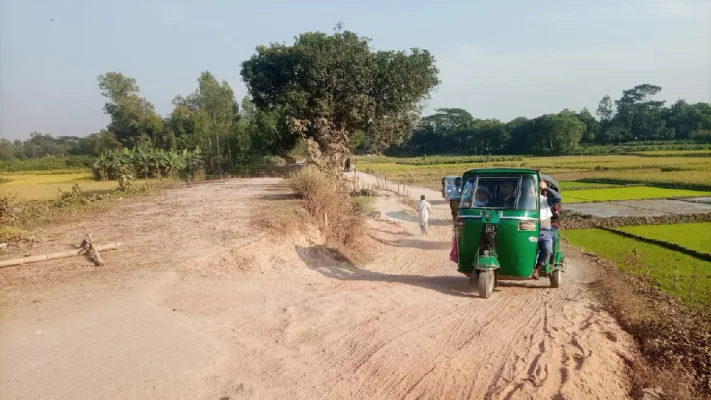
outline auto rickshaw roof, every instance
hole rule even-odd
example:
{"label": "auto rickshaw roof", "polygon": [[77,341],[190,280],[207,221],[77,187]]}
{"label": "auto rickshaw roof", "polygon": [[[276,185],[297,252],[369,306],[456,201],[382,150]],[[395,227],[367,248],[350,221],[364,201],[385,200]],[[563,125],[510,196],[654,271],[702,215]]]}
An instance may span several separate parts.
{"label": "auto rickshaw roof", "polygon": [[[534,175],[539,174],[539,170],[528,168],[514,168],[498,167],[496,168],[489,168],[473,169],[468,171],[463,174],[463,176],[471,175],[486,174],[511,174],[530,175]],[[541,178],[545,181],[552,183],[556,188],[560,188],[558,181],[554,178],[546,174],[540,173]]]}

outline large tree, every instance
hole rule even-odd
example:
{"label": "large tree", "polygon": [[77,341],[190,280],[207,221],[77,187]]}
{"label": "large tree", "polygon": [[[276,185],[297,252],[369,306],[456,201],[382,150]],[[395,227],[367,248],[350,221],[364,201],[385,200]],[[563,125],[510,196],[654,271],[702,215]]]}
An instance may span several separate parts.
{"label": "large tree", "polygon": [[349,137],[357,130],[362,130],[371,140],[376,150],[383,150],[402,141],[411,132],[417,121],[422,102],[439,82],[433,56],[425,50],[413,49],[409,52],[397,51],[371,51],[369,39],[348,31],[337,32],[331,35],[315,32],[300,34],[293,45],[277,44],[256,47],[257,53],[242,64],[241,74],[256,106],[264,110],[272,110],[279,107],[290,117],[290,127],[308,139],[311,157],[320,159],[321,166],[332,170],[341,163],[343,156],[349,152]]}
{"label": "large tree", "polygon": [[600,102],[597,109],[596,113],[602,122],[608,122],[614,117],[615,111],[612,100],[609,95],[605,95]]}
{"label": "large tree", "polygon": [[236,124],[239,117],[239,108],[232,89],[226,81],[219,82],[210,72],[204,71],[198,79],[198,87],[195,92],[185,96],[176,96],[173,101],[175,109],[165,121],[170,130],[175,136],[178,147],[193,149],[199,148],[206,149],[208,167],[217,170],[222,170],[225,160],[232,162],[232,147],[228,143],[231,136],[237,128]]}
{"label": "large tree", "polygon": [[164,127],[162,118],[155,113],[154,106],[147,100],[139,95],[140,91],[135,79],[126,76],[118,72],[109,72],[98,77],[101,94],[109,100],[104,106],[104,110],[111,118],[111,122],[107,128],[124,147],[135,146],[140,142],[149,142],[155,146],[170,147],[170,141],[167,132]]}
{"label": "large tree", "polygon": [[658,86],[647,84],[642,84],[630,89],[623,91],[623,95],[619,100],[615,101],[617,108],[617,112],[613,120],[613,124],[618,126],[625,130],[628,139],[637,140],[646,140],[673,139],[673,131],[667,128],[662,116],[664,101],[653,100],[654,96],[661,92],[662,88]]}

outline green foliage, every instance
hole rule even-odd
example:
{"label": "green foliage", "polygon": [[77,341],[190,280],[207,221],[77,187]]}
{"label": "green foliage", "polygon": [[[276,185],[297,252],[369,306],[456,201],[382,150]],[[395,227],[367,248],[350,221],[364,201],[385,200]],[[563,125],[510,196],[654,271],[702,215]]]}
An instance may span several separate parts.
{"label": "green foliage", "polygon": [[184,179],[196,179],[204,175],[204,162],[199,148],[193,151],[184,150],[180,151],[167,151],[160,149],[140,147],[132,150],[125,149],[121,151],[111,151],[103,153],[96,161],[93,168],[96,180],[121,180],[126,178],[143,178],[180,177]]}
{"label": "green foliage", "polygon": [[271,155],[272,156],[265,156],[263,159],[263,163],[267,165],[274,165],[278,166],[287,164],[286,159],[283,158],[283,157]]}
{"label": "green foliage", "polygon": [[20,159],[13,158],[7,161],[0,161],[0,172],[44,171],[63,170],[73,170],[78,171],[91,169],[94,158],[87,156],[45,156],[47,157],[20,160]]}
{"label": "green foliage", "polygon": [[143,97],[139,97],[140,89],[135,79],[127,77],[119,72],[109,72],[98,77],[99,85],[103,96],[109,100],[104,107],[104,111],[112,118],[107,131],[112,133],[121,145],[128,147],[136,146],[143,141],[149,141],[152,145],[163,148],[170,146],[170,136],[165,128],[162,118],[155,113],[154,106]]}
{"label": "green foliage", "polygon": [[707,103],[688,104],[682,100],[665,109],[664,103],[653,99],[662,89],[656,85],[640,85],[623,92],[622,97],[615,102],[608,95],[602,99],[597,110],[598,122],[586,108],[577,113],[568,110],[531,119],[520,117],[506,123],[495,120],[474,119],[467,111],[458,108],[438,109],[435,114],[424,117],[413,131],[411,138],[399,145],[390,148],[387,154],[396,155],[443,154],[449,153],[468,154],[538,154],[542,155],[577,154],[583,155],[612,154],[646,150],[663,150],[668,145],[676,146],[674,138],[683,140],[680,149],[690,146],[706,148],[711,141],[711,106]]}
{"label": "green foliage", "polygon": [[242,64],[241,74],[257,107],[264,110],[283,109],[286,114],[296,120],[292,129],[315,141],[319,154],[332,159],[329,164],[340,165],[342,155],[349,152],[349,136],[360,129],[370,138],[373,151],[381,151],[402,141],[412,130],[422,101],[439,82],[433,57],[427,51],[412,49],[410,53],[391,51],[372,51],[368,39],[347,31],[331,35],[315,32],[300,34],[293,45],[277,44],[257,47],[257,53]]}
{"label": "green foliage", "polygon": [[91,155],[98,156],[102,152],[111,149],[119,149],[121,146],[111,132],[103,131],[99,133],[92,134],[82,138],[74,136],[64,136],[56,138],[49,134],[31,133],[30,138],[24,141],[17,140],[13,142],[6,139],[0,139],[0,161],[7,161],[15,159],[21,160],[51,156]]}

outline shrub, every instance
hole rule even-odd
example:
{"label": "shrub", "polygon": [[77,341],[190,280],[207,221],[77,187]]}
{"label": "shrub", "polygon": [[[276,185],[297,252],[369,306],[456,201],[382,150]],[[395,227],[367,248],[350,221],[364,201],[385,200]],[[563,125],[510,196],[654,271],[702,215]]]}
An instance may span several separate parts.
{"label": "shrub", "polygon": [[326,236],[327,240],[353,248],[357,248],[365,230],[364,220],[352,202],[347,189],[338,178],[331,178],[313,166],[307,166],[292,174],[289,181],[290,186],[297,196],[305,201],[305,208],[318,222],[319,226]]}
{"label": "shrub", "polygon": [[23,209],[22,203],[17,196],[13,195],[5,195],[0,197],[0,225],[4,226],[8,226],[18,222],[21,217]]}
{"label": "shrub", "polygon": [[263,163],[267,165],[275,165],[277,166],[286,165],[287,162],[285,158],[275,155],[268,155],[270,156],[265,156],[263,160]]}
{"label": "shrub", "polygon": [[6,161],[0,161],[0,172],[44,171],[67,170],[86,170],[91,168],[94,161],[93,157],[85,156],[47,156],[45,157],[21,160],[17,159],[13,159]]}
{"label": "shrub", "polygon": [[204,175],[204,163],[200,150],[190,151],[185,150],[179,151],[165,151],[161,149],[143,148],[119,151],[113,150],[103,153],[95,162],[93,168],[95,179],[100,180],[118,180],[124,176],[142,178],[171,177],[178,176],[187,180],[200,180]]}

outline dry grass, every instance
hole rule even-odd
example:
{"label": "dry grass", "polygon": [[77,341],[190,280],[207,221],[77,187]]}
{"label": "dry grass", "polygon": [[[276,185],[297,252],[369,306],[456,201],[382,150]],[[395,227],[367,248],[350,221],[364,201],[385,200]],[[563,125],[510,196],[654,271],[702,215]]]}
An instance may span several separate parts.
{"label": "dry grass", "polygon": [[[76,182],[68,191],[57,191],[53,200],[41,200],[29,201],[14,194],[4,195],[0,194],[0,228],[0,241],[34,240],[31,236],[27,236],[22,232],[51,223],[58,223],[73,218],[79,214],[103,209],[127,197],[131,197],[150,193],[179,185],[181,181],[170,179],[157,179],[133,183],[127,190],[123,191],[118,190],[99,194],[94,191],[84,192]],[[112,182],[115,186],[117,182]]]}
{"label": "dry grass", "polygon": [[254,213],[251,217],[251,221],[254,226],[269,233],[271,235],[280,238],[286,237],[290,235],[306,232],[308,224],[314,223],[312,218],[305,209],[305,205],[303,200],[289,199],[285,199],[277,201],[264,201],[260,207],[255,207]]}
{"label": "dry grass", "polygon": [[351,259],[365,253],[366,246],[364,240],[366,227],[364,218],[359,209],[354,204],[343,181],[337,178],[331,178],[314,167],[310,166],[301,169],[291,175],[289,182],[290,186],[297,196],[304,201],[303,205],[314,221],[324,234],[328,245],[333,247],[345,254]]}
{"label": "dry grass", "polygon": [[88,173],[78,173],[74,172],[69,174],[31,174],[27,173],[12,175],[3,175],[3,178],[8,179],[8,182],[0,184],[0,196],[14,194],[25,200],[50,200],[56,198],[59,190],[66,191],[70,191],[75,183],[78,183],[84,191],[95,193],[108,193],[117,188],[117,181],[95,181],[92,174]]}

